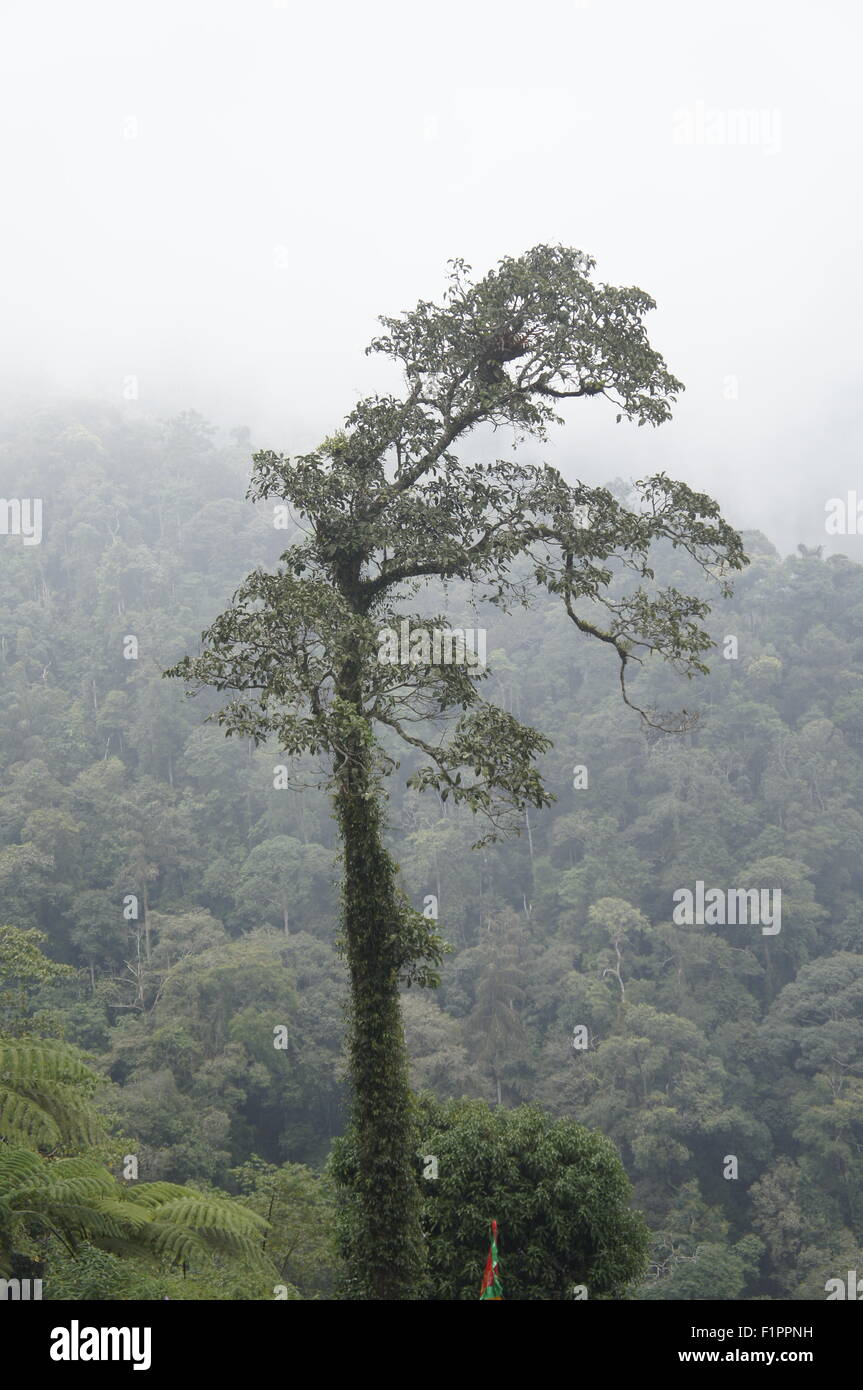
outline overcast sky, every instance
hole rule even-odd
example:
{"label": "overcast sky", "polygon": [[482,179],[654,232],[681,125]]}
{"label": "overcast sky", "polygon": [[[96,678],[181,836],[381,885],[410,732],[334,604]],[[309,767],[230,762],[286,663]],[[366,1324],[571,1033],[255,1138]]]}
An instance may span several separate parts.
{"label": "overcast sky", "polygon": [[[538,242],[569,243],[595,255],[599,279],[641,286],[658,301],[650,336],[687,387],[673,422],[654,432],[616,423],[607,402],[572,402],[567,425],[542,456],[590,482],[663,468],[717,495],[736,525],[761,527],[781,548],[821,543],[863,560],[863,539],[825,536],[825,500],[863,487],[860,422],[861,8],[852,0],[724,0],[565,0],[302,4],[275,0],[0,0],[2,394],[84,391],[145,412],[197,408],[227,426],[249,424],[255,444],[297,453],[336,427],[358,394],[391,385],[382,359],[363,357],[376,317],[440,295],[447,258],[461,255],[479,271]],[[138,378],[138,403],[123,401],[124,380]]]}

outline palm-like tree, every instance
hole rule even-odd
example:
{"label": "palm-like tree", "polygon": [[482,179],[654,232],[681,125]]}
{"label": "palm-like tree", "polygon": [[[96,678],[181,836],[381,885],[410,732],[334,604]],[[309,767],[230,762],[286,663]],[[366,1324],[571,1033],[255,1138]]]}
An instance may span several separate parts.
{"label": "palm-like tree", "polygon": [[0,1278],[12,1275],[14,1255],[32,1253],[35,1238],[54,1234],[74,1255],[81,1240],[114,1254],[165,1257],[176,1263],[219,1252],[261,1264],[262,1239],[268,1223],[257,1214],[229,1199],[164,1182],[122,1185],[98,1161],[81,1157],[49,1159],[30,1150],[0,1144]]}
{"label": "palm-like tree", "polygon": [[36,1238],[53,1234],[74,1254],[81,1240],[117,1254],[146,1255],[178,1262],[218,1252],[261,1263],[266,1220],[232,1200],[166,1182],[123,1184],[96,1157],[56,1155],[60,1152],[90,1147],[104,1137],[104,1129],[90,1097],[99,1079],[75,1048],[55,1041],[27,1037],[0,1039],[0,1278],[11,1276],[15,1254],[34,1254]]}
{"label": "palm-like tree", "polygon": [[100,1079],[75,1048],[57,1041],[30,1037],[0,1039],[0,1140],[26,1148],[74,1151],[97,1143],[103,1136],[103,1126],[90,1098]]}

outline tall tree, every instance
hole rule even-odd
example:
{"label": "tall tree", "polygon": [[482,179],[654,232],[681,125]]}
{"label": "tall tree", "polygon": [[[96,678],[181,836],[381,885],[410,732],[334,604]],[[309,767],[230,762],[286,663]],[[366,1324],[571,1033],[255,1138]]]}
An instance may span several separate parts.
{"label": "tall tree", "polygon": [[360,1220],[355,1252],[358,1296],[374,1299],[415,1298],[423,1263],[407,1068],[399,1003],[399,980],[434,983],[441,942],[398,890],[395,865],[385,846],[383,779],[399,766],[389,750],[396,733],[418,761],[408,782],[488,816],[487,840],[523,823],[525,808],[551,802],[533,763],[549,740],[479,695],[482,667],[438,662],[419,643],[407,665],[381,660],[384,629],[448,627],[404,610],[404,599],[426,583],[459,578],[505,613],[526,602],[537,583],[558,596],[577,630],[608,645],[618,658],[624,700],[628,665],[652,651],[688,674],[705,669],[702,657],[712,643],[701,625],[709,607],[705,599],[654,586],[648,554],[655,540],[683,548],[727,588],[727,573],[745,564],[741,543],[712,500],[661,474],[637,484],[632,507],[602,488],[570,486],[556,469],[516,461],[463,462],[454,450],[480,427],[510,427],[516,440],[545,438],[565,399],[605,396],[630,422],[657,425],[667,419],[680,385],[648,342],[642,319],[655,303],[638,288],[615,288],[592,281],[593,259],[578,250],[540,245],[474,281],[465,262],[454,260],[442,304],[424,302],[383,324],[368,350],[389,357],[404,369],[404,393],[361,398],[339,431],[306,456],[256,453],[249,497],[285,499],[305,533],[284,553],[276,573],[254,571],[204,635],[204,650],[168,673],[236,694],[216,716],[228,732],[261,741],[273,736],[294,759],[308,753],[326,758],[344,855],[343,937],[351,981],[352,1011],[349,1044],[358,1165],[354,1196]]}

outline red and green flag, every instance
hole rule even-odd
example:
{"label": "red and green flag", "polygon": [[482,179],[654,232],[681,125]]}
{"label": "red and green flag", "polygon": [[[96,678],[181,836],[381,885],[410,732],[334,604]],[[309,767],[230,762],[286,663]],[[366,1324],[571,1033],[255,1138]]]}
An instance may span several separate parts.
{"label": "red and green flag", "polygon": [[497,1221],[491,1220],[491,1243],[486,1263],[479,1296],[480,1300],[493,1300],[502,1301],[503,1298],[498,1259],[497,1238]]}

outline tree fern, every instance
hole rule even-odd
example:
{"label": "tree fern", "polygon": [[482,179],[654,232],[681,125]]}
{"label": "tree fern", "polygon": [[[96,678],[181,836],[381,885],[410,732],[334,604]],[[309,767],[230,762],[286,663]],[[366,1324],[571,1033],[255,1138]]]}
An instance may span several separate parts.
{"label": "tree fern", "polygon": [[100,1080],[75,1049],[53,1040],[1,1038],[0,1043],[0,1276],[9,1276],[14,1253],[37,1256],[39,1238],[53,1233],[74,1253],[80,1240],[116,1254],[137,1254],[180,1262],[218,1252],[270,1267],[261,1250],[267,1223],[257,1214],[230,1199],[167,1182],[121,1184],[95,1159],[83,1157],[46,1157],[37,1150],[86,1147],[102,1138],[102,1125],[89,1097]]}
{"label": "tree fern", "polygon": [[89,1098],[100,1079],[76,1049],[57,1041],[28,1038],[0,1038],[0,1139],[17,1146],[35,1148],[86,1147],[99,1141],[103,1128],[99,1117]]}
{"label": "tree fern", "polygon": [[85,1158],[49,1159],[30,1150],[0,1144],[0,1276],[9,1277],[14,1253],[32,1254],[34,1239],[52,1232],[74,1252],[80,1240],[117,1254],[142,1254],[179,1262],[220,1252],[270,1267],[260,1251],[267,1225],[263,1218],[229,1198],[200,1193],[168,1182],[123,1186],[98,1162]]}

